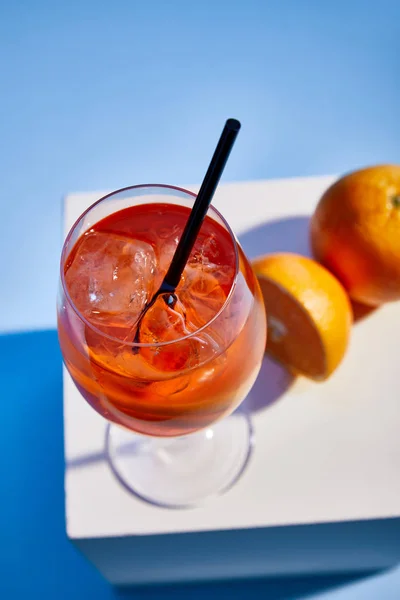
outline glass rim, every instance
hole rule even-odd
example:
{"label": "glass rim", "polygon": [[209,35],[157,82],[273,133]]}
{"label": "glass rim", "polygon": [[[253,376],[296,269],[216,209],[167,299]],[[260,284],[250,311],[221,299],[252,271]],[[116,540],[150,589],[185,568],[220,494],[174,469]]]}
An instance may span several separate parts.
{"label": "glass rim", "polygon": [[[100,203],[109,198],[116,195],[130,190],[134,191],[140,189],[161,189],[179,192],[196,199],[197,194],[184,188],[167,184],[138,184],[133,186],[127,186],[108,193],[97,200],[88,207],[82,213],[75,221],[69,231],[64,241],[61,254],[60,265],[60,278],[63,291],[69,304],[79,319],[96,334],[122,346],[126,346],[132,348],[156,348],[168,346],[179,343],[192,338],[209,328],[223,313],[230,302],[236,288],[239,271],[239,262],[238,241],[233,231],[228,223],[221,213],[211,204],[208,210],[215,213],[222,222],[229,234],[233,243],[235,258],[235,274],[228,294],[223,304],[215,315],[201,327],[186,335],[176,339],[159,342],[150,343],[134,342],[125,341],[108,334],[91,323],[79,310],[73,301],[67,288],[64,273],[64,266],[67,255],[67,246],[76,228],[81,220]],[[75,243],[79,240],[81,236],[79,236]]]}

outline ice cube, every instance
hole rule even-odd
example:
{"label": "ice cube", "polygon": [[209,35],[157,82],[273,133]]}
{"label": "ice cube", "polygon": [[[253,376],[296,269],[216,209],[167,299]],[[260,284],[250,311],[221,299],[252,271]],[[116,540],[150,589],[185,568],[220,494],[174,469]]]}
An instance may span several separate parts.
{"label": "ice cube", "polygon": [[165,301],[164,296],[160,295],[154,304],[146,313],[140,325],[140,342],[153,345],[147,348],[143,347],[140,351],[149,363],[161,371],[181,371],[198,366],[219,352],[219,346],[208,333],[196,333],[198,326],[188,318],[187,308],[177,296],[175,305],[171,306]]}
{"label": "ice cube", "polygon": [[212,233],[204,239],[201,249],[201,253],[204,257],[206,256],[210,261],[217,262],[220,255],[216,238],[216,234]]}
{"label": "ice cube", "polygon": [[[204,238],[199,246],[195,245],[195,250],[190,257],[187,266],[187,270],[196,269],[196,278],[202,279],[203,278],[208,279],[208,275],[212,275],[218,280],[218,285],[223,287],[228,292],[232,284],[235,272],[233,264],[234,256],[232,256],[232,264],[221,264],[221,259],[218,245],[215,234],[211,234]],[[193,279],[193,271],[191,271],[189,280]],[[204,285],[209,288],[209,282]]]}
{"label": "ice cube", "polygon": [[152,246],[144,242],[126,237],[92,231],[84,235],[66,272],[65,279],[69,293],[78,310],[94,325],[110,328],[133,326],[138,318],[154,288],[154,279],[157,263]]}
{"label": "ice cube", "polygon": [[167,240],[168,239],[173,239],[180,236],[182,229],[179,225],[175,224],[171,226],[168,226],[162,223],[157,223],[155,226],[155,231],[158,238]]}
{"label": "ice cube", "polygon": [[217,265],[213,263],[204,255],[195,255],[186,267],[184,274],[184,279],[181,285],[180,294],[181,299],[187,311],[187,317],[188,321],[194,324],[199,328],[212,320],[222,307],[228,294],[234,278],[234,268],[227,265]]}
{"label": "ice cube", "polygon": [[160,286],[164,277],[167,272],[178,244],[181,230],[177,225],[172,227],[157,228],[158,242],[158,266],[156,278],[158,287]]}
{"label": "ice cube", "polygon": [[178,297],[173,305],[168,301],[171,295],[163,294],[158,296],[155,302],[146,312],[141,323],[140,330],[140,343],[157,344],[176,340],[184,337],[195,331],[196,327],[186,324],[186,309]]}

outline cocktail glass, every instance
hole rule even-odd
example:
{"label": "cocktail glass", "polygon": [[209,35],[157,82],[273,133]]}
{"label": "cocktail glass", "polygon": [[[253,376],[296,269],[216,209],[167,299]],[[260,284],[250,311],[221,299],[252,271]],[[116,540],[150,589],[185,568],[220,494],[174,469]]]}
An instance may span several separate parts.
{"label": "cocktail glass", "polygon": [[[103,314],[101,323],[93,318],[75,301],[66,277],[71,251],[84,235],[90,235],[96,223],[127,208],[142,206],[149,211],[148,229],[156,228],[153,209],[163,205],[164,215],[172,214],[165,224],[167,230],[178,208],[189,211],[196,197],[192,192],[168,185],[142,185],[122,189],[103,197],[83,213],[69,232],[63,247],[57,310],[59,338],[65,365],[82,396],[98,412],[109,421],[106,432],[106,453],[112,470],[118,479],[130,492],[156,505],[171,507],[193,506],[230,488],[243,472],[251,454],[253,435],[250,417],[245,410],[236,410],[248,394],[260,369],[266,341],[266,317],[259,286],[249,263],[227,222],[215,208],[211,207],[202,228],[204,240],[208,242],[207,231],[212,225],[231,242],[232,262],[226,265],[196,258],[197,262],[189,261],[190,277],[185,270],[186,284],[191,277],[190,290],[200,325],[196,328],[191,327],[181,336],[167,330],[157,338],[151,336],[153,325],[160,325],[160,309],[148,317],[139,343],[134,343],[135,327],[129,324],[121,337],[121,324]],[[218,310],[213,314],[211,301],[230,272],[230,285]],[[95,269],[108,260],[109,248],[106,244],[97,249]],[[154,239],[155,248],[162,260],[165,236],[156,231]],[[182,283],[182,312],[185,317],[185,282]],[[79,271],[73,280],[74,290],[79,286]],[[131,299],[136,300],[134,283]]]}

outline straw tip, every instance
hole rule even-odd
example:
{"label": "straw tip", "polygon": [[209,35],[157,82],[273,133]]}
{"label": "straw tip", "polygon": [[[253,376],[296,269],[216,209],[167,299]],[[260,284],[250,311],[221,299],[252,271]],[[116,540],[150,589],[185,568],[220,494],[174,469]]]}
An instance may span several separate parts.
{"label": "straw tip", "polygon": [[240,130],[241,126],[241,124],[238,120],[233,118],[229,118],[226,122],[226,127],[227,127],[231,130],[237,132]]}

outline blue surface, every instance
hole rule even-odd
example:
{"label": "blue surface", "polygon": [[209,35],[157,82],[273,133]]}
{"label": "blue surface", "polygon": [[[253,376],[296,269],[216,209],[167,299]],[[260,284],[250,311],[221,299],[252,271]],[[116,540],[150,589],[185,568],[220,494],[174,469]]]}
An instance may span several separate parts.
{"label": "blue surface", "polygon": [[284,600],[304,598],[342,600],[398,599],[400,571],[376,576],[337,576],[212,584],[120,591],[112,589],[97,572],[74,548],[66,538],[64,521],[61,358],[55,330],[0,336],[0,373],[3,403],[0,445],[2,489],[0,499],[0,598],[7,600],[34,598],[45,600],[86,600],[94,598],[98,600],[156,600],[201,599],[219,597],[231,600],[265,598],[269,600]]}
{"label": "blue surface", "polygon": [[[192,183],[201,179],[226,116],[234,116],[242,120],[243,127],[224,179],[236,180],[342,172],[365,164],[400,161],[399,93],[400,89],[400,4],[398,0],[321,2],[316,0],[255,1],[119,0],[56,3],[44,0],[27,3],[0,1],[0,142],[2,234],[0,238],[0,331],[55,326],[54,300],[61,243],[61,198],[68,191],[114,188],[141,182]],[[62,446],[60,361],[54,332],[1,338],[0,363],[6,416],[0,437],[8,484],[1,492],[1,535],[0,596],[4,585],[9,587],[7,599],[30,597],[35,589],[40,598],[111,598],[116,596],[65,540],[63,522]],[[395,572],[351,583],[335,578],[239,584],[181,590],[137,592],[136,598],[202,598],[217,591],[221,597],[316,598],[347,600],[400,597],[400,572]],[[336,583],[342,589],[325,592]],[[24,370],[17,368],[22,355]]]}

